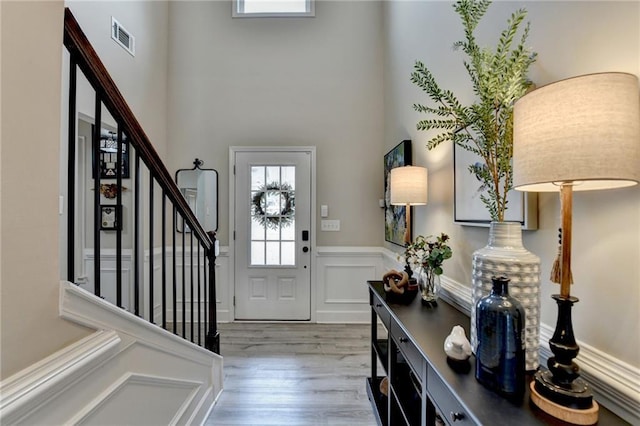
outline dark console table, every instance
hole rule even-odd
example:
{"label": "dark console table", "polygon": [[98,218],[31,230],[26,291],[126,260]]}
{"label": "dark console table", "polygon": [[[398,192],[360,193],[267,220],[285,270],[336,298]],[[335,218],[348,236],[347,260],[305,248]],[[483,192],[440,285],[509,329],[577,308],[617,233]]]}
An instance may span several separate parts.
{"label": "dark console table", "polygon": [[[475,361],[473,355],[468,364],[456,365],[449,363],[443,349],[444,341],[454,325],[461,325],[469,336],[469,317],[445,302],[440,302],[436,308],[422,307],[419,295],[408,305],[388,301],[381,281],[368,281],[371,310],[371,376],[367,380],[367,391],[379,425],[462,425],[567,425],[541,411],[530,402],[528,388],[523,400],[518,403],[511,402],[482,386],[475,378]],[[608,425],[628,424],[604,407],[600,407],[599,425]],[[380,390],[380,383],[386,375],[389,384],[386,397]],[[386,333],[378,333],[378,318],[385,327]],[[378,359],[384,367],[384,371],[377,371]]]}

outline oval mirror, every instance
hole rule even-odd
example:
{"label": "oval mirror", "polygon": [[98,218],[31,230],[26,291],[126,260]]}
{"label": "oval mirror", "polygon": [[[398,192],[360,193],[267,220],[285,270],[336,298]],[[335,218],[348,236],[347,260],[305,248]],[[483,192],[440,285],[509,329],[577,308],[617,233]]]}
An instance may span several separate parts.
{"label": "oval mirror", "polygon": [[[194,161],[194,167],[190,169],[180,169],[176,171],[175,178],[177,185],[185,199],[206,232],[213,231],[217,231],[218,223],[217,198],[218,188],[218,174],[216,170],[201,168],[203,161],[196,158]],[[182,231],[181,220],[178,220],[179,231]],[[189,232],[189,228],[185,225],[184,232]]]}

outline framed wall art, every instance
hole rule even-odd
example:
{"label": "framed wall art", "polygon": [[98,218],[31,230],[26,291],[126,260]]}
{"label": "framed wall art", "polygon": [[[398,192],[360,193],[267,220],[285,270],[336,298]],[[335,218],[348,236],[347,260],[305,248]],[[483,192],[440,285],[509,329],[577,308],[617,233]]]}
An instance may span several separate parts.
{"label": "framed wall art", "polygon": [[[99,161],[100,179],[117,179],[118,156],[117,149],[118,151],[117,133],[106,129],[101,129],[99,144]],[[124,134],[121,141],[122,151],[122,179],[126,179],[130,178],[129,156],[129,142]],[[95,177],[95,169],[94,171],[94,179]]]}
{"label": "framed wall art", "polygon": [[[392,168],[406,166],[412,164],[411,148],[411,140],[404,140],[384,155],[384,189],[385,227],[385,241],[402,246],[404,246],[404,236],[406,231],[405,214],[406,206],[396,206],[390,204],[391,197],[390,190],[390,172]],[[410,234],[409,238],[413,238]]]}
{"label": "framed wall art", "polygon": [[120,217],[119,210],[117,205],[100,205],[100,230],[120,230]]}
{"label": "framed wall art", "polygon": [[[482,162],[480,157],[454,144],[454,222],[462,225],[488,227],[491,221],[489,213],[480,198],[481,194],[486,191],[479,180],[468,169],[469,165]],[[534,230],[538,228],[537,217],[537,193],[516,191],[512,189],[509,194],[507,208],[505,215],[505,221],[521,222],[523,230]]]}

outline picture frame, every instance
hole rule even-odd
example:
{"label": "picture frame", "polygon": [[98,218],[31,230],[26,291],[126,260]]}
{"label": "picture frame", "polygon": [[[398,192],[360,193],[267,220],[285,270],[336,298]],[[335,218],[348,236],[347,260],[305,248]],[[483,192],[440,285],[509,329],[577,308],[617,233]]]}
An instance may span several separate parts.
{"label": "picture frame", "polygon": [[[481,182],[468,170],[468,166],[482,161],[480,157],[454,143],[453,155],[454,171],[454,222],[461,225],[470,226],[489,227],[491,222],[490,214],[479,196],[485,191],[481,188]],[[523,192],[512,189],[507,198],[508,202],[505,214],[505,221],[513,221],[521,223],[523,230],[534,230],[538,229],[537,192]]]}
{"label": "picture frame", "polygon": [[100,205],[100,216],[101,220],[100,225],[100,230],[110,231],[119,230],[121,229],[121,217],[120,210],[117,205]]}
{"label": "picture frame", "polygon": [[[384,193],[385,241],[404,247],[405,242],[404,238],[407,226],[405,219],[406,206],[401,206],[391,205],[390,176],[391,169],[412,164],[411,140],[403,140],[388,152],[384,155]],[[413,237],[409,235],[410,240]]]}
{"label": "picture frame", "polygon": [[[117,133],[101,127],[100,135],[99,146],[100,151],[99,156],[98,167],[100,171],[100,179],[117,179],[117,166],[118,162],[117,155]],[[130,179],[129,143],[127,137],[123,133],[122,138],[122,179]],[[94,167],[93,174],[94,180],[96,176],[96,171]]]}

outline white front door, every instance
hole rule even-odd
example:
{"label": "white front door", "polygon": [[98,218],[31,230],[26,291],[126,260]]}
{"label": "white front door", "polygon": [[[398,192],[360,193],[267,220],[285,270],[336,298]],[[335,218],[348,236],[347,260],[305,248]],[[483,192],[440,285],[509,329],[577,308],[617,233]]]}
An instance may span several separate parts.
{"label": "white front door", "polygon": [[311,308],[311,152],[291,150],[273,151],[242,151],[233,152],[235,175],[234,195],[235,201],[234,215],[235,233],[235,318],[241,320],[310,320]]}

